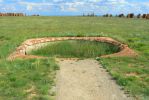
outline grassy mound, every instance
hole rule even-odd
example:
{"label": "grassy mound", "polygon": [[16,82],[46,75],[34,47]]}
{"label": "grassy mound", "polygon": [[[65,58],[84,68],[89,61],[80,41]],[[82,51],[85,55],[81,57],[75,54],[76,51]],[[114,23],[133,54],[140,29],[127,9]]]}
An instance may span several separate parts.
{"label": "grassy mound", "polygon": [[113,45],[108,43],[104,43],[95,41],[76,40],[67,40],[65,41],[60,41],[50,44],[43,48],[36,50],[32,51],[31,54],[43,56],[49,56],[66,57],[73,57],[84,58],[88,58],[95,57],[108,54],[114,53],[119,51],[119,47]]}

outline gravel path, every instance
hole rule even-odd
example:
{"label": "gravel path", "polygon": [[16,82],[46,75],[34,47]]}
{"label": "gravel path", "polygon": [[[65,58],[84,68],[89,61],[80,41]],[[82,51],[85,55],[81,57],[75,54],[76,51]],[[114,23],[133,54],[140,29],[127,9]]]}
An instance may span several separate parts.
{"label": "gravel path", "polygon": [[58,73],[57,74],[57,93],[56,100],[132,100],[132,98],[126,96],[124,93],[111,77],[105,69],[104,70],[100,64],[96,61],[92,59],[87,59],[85,60],[59,60],[60,69]]}

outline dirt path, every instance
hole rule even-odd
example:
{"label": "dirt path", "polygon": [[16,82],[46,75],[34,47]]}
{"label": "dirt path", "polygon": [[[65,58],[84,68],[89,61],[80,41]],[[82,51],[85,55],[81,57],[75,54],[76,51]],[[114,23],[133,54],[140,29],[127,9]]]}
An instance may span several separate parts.
{"label": "dirt path", "polygon": [[106,70],[101,67],[97,61],[91,59],[87,59],[85,60],[77,60],[79,61],[71,60],[64,60],[59,61],[60,69],[60,70],[57,75],[57,96],[56,100],[132,100],[132,98],[128,98],[120,88],[115,82],[115,81],[111,79],[111,77]]}

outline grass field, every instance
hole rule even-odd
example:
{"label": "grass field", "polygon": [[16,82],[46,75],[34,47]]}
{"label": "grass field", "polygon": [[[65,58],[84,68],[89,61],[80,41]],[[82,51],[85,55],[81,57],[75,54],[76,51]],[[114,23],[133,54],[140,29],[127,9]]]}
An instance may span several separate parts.
{"label": "grass field", "polygon": [[49,90],[52,90],[55,86],[55,80],[56,70],[60,68],[55,64],[53,59],[48,59],[42,60],[36,59],[38,60],[33,59],[31,60],[16,60],[13,62],[1,61],[0,64],[0,80],[1,78],[0,85],[0,100],[31,100],[29,99],[36,100],[55,100],[55,92]]}
{"label": "grass field", "polygon": [[[28,94],[24,91],[34,85],[36,96],[35,100],[47,100],[47,90],[52,87],[54,83],[53,78],[47,77],[50,75],[55,76],[47,70],[51,70],[54,72],[57,68],[53,70],[51,69],[55,66],[54,62],[56,61],[50,59],[48,60],[18,60],[11,62],[5,60],[8,55],[15,50],[15,48],[21,44],[24,40],[31,38],[43,37],[54,36],[58,37],[59,36],[108,36],[127,44],[139,54],[139,56],[134,58],[130,57],[106,58],[101,58],[100,61],[103,65],[117,81],[118,84],[122,86],[129,92],[137,98],[141,100],[148,100],[149,96],[149,44],[149,20],[139,19],[112,18],[92,17],[0,17],[0,100],[24,100],[28,99]],[[42,87],[42,79],[51,81],[46,83],[45,87]],[[42,75],[41,73],[47,73],[46,75]],[[38,75],[37,79],[33,77]],[[47,64],[51,62],[53,64]],[[43,70],[39,69],[43,68]],[[34,84],[37,82],[38,84]]]}

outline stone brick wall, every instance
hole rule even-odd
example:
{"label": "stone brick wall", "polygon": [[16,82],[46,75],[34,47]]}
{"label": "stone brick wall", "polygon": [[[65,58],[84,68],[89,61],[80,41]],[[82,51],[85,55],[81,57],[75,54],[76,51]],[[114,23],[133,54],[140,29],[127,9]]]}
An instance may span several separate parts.
{"label": "stone brick wall", "polygon": [[47,37],[45,38],[39,38],[33,39],[29,39],[24,42],[11,54],[10,55],[8,58],[8,60],[12,60],[18,58],[44,58],[44,57],[32,55],[27,55],[27,53],[25,52],[29,51],[30,46],[33,46],[38,44],[52,42],[56,41],[71,40],[81,40],[96,41],[110,43],[112,44],[120,47],[120,52],[108,55],[101,56],[101,57],[105,57],[120,56],[136,56],[137,54],[125,44],[120,43],[120,42],[108,37]]}
{"label": "stone brick wall", "polygon": [[26,16],[22,13],[0,13],[0,16]]}

